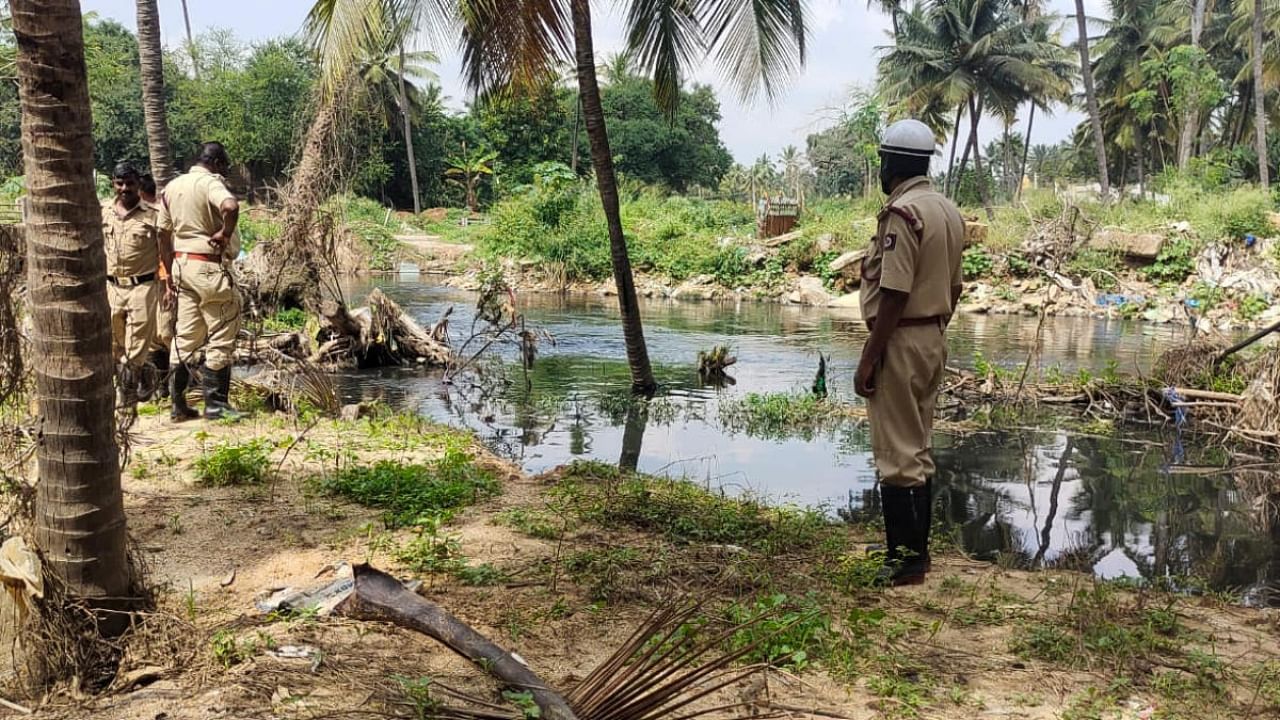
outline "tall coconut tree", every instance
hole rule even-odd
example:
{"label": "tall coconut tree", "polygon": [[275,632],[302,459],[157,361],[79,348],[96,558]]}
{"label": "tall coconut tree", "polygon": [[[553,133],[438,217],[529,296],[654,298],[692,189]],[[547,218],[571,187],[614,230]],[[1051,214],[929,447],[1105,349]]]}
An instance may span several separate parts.
{"label": "tall coconut tree", "polygon": [[21,130],[28,197],[27,232],[32,353],[41,360],[32,364],[39,412],[37,433],[38,482],[35,503],[35,539],[51,569],[73,593],[95,604],[111,605],[127,596],[130,582],[126,552],[126,524],[122,501],[118,450],[114,433],[111,340],[100,210],[94,189],[90,102],[85,68],[81,10],[78,0],[11,0],[12,25],[17,44],[17,70],[22,117]]}
{"label": "tall coconut tree", "polygon": [[1255,145],[1258,161],[1260,187],[1265,190],[1269,189],[1269,168],[1266,138],[1267,121],[1265,107],[1265,92],[1264,88],[1265,76],[1263,69],[1263,57],[1265,50],[1263,41],[1265,18],[1263,7],[1263,0],[1253,0],[1252,46],[1251,52],[1255,114]]}
{"label": "tall coconut tree", "polygon": [[1081,75],[1085,91],[1086,103],[1092,128],[1101,194],[1105,202],[1110,198],[1110,186],[1105,143],[1098,100],[1094,85],[1089,48],[1089,40],[1087,30],[1087,19],[1084,11],[1083,0],[1075,0],[1077,32],[1078,32],[1077,42],[1079,50]]}
{"label": "tall coconut tree", "polygon": [[200,64],[197,46],[194,39],[187,0],[181,0],[181,3],[186,34],[186,44],[192,63],[192,73],[194,78],[199,79],[200,75]]}
{"label": "tall coconut tree", "polygon": [[[1189,98],[1188,106],[1184,111],[1179,139],[1177,160],[1179,169],[1185,171],[1189,163],[1191,157],[1199,123],[1200,111],[1193,98]],[[1201,43],[1201,37],[1205,23],[1205,17],[1208,4],[1207,0],[1191,0],[1190,27],[1190,44],[1198,49]]]}
{"label": "tall coconut tree", "polygon": [[382,109],[389,126],[393,122],[399,122],[406,149],[406,158],[409,171],[414,214],[421,213],[421,201],[412,126],[412,120],[417,104],[419,90],[415,81],[432,81],[437,79],[435,74],[427,69],[427,65],[438,63],[439,59],[434,53],[423,51],[407,52],[406,42],[409,31],[407,23],[402,21],[387,26],[379,36],[370,36],[356,57],[355,69],[367,95]]}
{"label": "tall coconut tree", "polygon": [[143,107],[152,175],[161,189],[176,173],[172,156],[166,112],[163,56],[157,0],[136,0],[137,30],[142,87]]}

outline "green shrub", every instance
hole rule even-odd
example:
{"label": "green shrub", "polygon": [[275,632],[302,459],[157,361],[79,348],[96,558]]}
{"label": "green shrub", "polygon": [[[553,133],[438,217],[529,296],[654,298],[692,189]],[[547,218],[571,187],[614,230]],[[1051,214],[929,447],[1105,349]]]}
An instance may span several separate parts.
{"label": "green shrub", "polygon": [[264,328],[268,330],[286,332],[300,330],[306,326],[307,318],[305,311],[297,308],[286,308],[278,310],[275,314],[264,319]]}
{"label": "green shrub", "polygon": [[974,279],[989,275],[994,266],[994,260],[981,248],[975,247],[964,251],[962,257],[962,271],[965,279]]}
{"label": "green shrub", "polygon": [[425,464],[408,464],[383,460],[373,465],[348,467],[323,480],[325,490],[363,505],[384,510],[383,519],[387,527],[395,528],[415,523],[422,517],[456,510],[496,494],[501,487],[493,474],[476,466],[471,455],[464,450],[449,447],[441,457]]}
{"label": "green shrub", "polygon": [[831,620],[815,597],[809,596],[794,601],[780,593],[761,597],[749,604],[734,604],[727,609],[726,618],[733,626],[756,621],[738,631],[730,638],[730,645],[735,650],[751,648],[744,657],[745,662],[763,663],[794,670],[804,670],[819,653],[831,631]]}
{"label": "green shrub", "polygon": [[244,443],[220,443],[197,459],[195,465],[197,479],[200,484],[218,487],[261,484],[268,476],[270,461],[270,444],[263,438]]}
{"label": "green shrub", "polygon": [[1166,243],[1153,264],[1144,268],[1142,272],[1147,278],[1156,282],[1181,284],[1194,269],[1194,264],[1196,253],[1196,245],[1190,238],[1180,237]]}
{"label": "green shrub", "polygon": [[274,216],[249,209],[241,214],[237,227],[237,231],[240,236],[242,250],[248,252],[258,243],[264,241],[271,241],[279,238],[282,232],[282,226],[275,220]]}

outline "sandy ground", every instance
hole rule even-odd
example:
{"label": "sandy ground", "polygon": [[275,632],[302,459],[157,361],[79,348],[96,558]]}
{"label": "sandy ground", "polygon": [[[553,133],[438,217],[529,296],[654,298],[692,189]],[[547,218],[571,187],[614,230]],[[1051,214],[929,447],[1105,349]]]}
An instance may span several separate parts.
{"label": "sandy ground", "polygon": [[[113,690],[95,697],[61,691],[32,704],[40,718],[166,719],[419,717],[402,688],[420,677],[496,702],[500,691],[484,674],[425,636],[385,625],[331,617],[276,620],[255,609],[254,602],[274,588],[312,586],[333,576],[335,563],[368,561],[407,577],[388,552],[407,535],[384,533],[377,512],[324,496],[306,480],[332,465],[336,451],[361,459],[422,460],[437,452],[432,441],[412,432],[373,434],[355,425],[324,422],[310,429],[278,416],[259,417],[234,425],[193,422],[177,426],[152,415],[138,420],[124,481],[129,525],[160,592],[160,610],[149,632],[131,642]],[[851,597],[834,618],[838,631],[848,634],[849,615],[862,605],[883,607],[903,630],[880,633],[857,651],[866,657],[839,673],[830,661],[737,684],[702,702],[700,708],[744,700],[785,717],[876,718],[1130,718],[1175,717],[1152,688],[1125,690],[1097,714],[1071,714],[1091,692],[1107,688],[1116,673],[1111,668],[1068,669],[1018,656],[1009,647],[1014,629],[1069,601],[1072,590],[1090,586],[1090,579],[1074,574],[1013,572],[953,555],[939,558],[925,585]],[[424,576],[422,593],[522,658],[554,687],[570,689],[613,651],[651,611],[653,599],[681,587],[700,593],[699,578],[724,566],[724,547],[673,549],[660,540],[618,530],[582,527],[554,540],[534,539],[495,520],[504,509],[546,507],[544,483],[490,457],[484,460],[502,478],[502,494],[462,512],[449,527],[471,564],[488,563],[506,572],[507,581],[492,587],[467,587],[452,577]],[[1280,656],[1280,619],[1274,611],[1245,610],[1206,600],[1179,602],[1177,618],[1239,669]],[[602,603],[566,573],[547,571],[569,552],[624,546],[672,565],[661,586],[631,587]],[[273,480],[254,487],[209,488],[195,484],[194,462],[219,443],[244,441],[264,437],[275,443]],[[1233,689],[1217,717],[1246,717],[1247,690]],[[919,702],[907,700],[915,690],[885,692],[882,681],[896,672],[910,686],[921,675]],[[231,642],[235,662],[221,663],[213,648]],[[278,657],[285,646],[303,646],[306,658]],[[991,622],[957,621],[962,615],[995,617]],[[803,594],[803,570],[789,581]],[[711,717],[741,717],[738,710]],[[1254,697],[1252,708],[1271,707]]]}

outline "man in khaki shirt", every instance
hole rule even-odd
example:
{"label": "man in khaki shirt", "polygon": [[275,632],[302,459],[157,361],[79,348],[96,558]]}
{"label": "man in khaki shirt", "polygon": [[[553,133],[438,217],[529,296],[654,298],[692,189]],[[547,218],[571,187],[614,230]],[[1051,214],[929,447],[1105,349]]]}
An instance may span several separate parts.
{"label": "man in khaki shirt", "polygon": [[933,418],[947,355],[945,331],[959,299],[962,285],[961,258],[964,240],[964,222],[956,206],[933,188],[927,174],[936,143],[932,130],[917,120],[904,120],[887,127],[880,149],[882,190],[889,196],[878,217],[878,229],[863,265],[860,291],[863,316],[870,332],[859,363],[855,383],[856,393],[867,399],[872,449],[880,480],[881,505],[886,529],[887,551],[882,580],[893,585],[921,583],[930,565],[928,546],[932,512],[932,477],[936,469],[930,452]]}
{"label": "man in khaki shirt", "polygon": [[171,418],[177,422],[199,416],[185,401],[191,367],[203,349],[205,362],[201,372],[205,419],[234,418],[239,415],[229,404],[231,369],[240,323],[240,296],[229,267],[239,250],[235,234],[239,211],[238,202],[226,187],[223,175],[230,168],[230,159],[221,143],[211,142],[203,145],[197,161],[187,173],[176,178],[167,185],[162,195],[159,226],[172,231],[175,254],[173,277],[178,293],[176,331],[170,360],[173,367]]}
{"label": "man in khaki shirt", "polygon": [[156,210],[142,201],[139,194],[140,174],[131,164],[121,162],[111,175],[116,197],[102,204],[103,235],[107,261],[108,298],[111,310],[113,354],[118,364],[118,407],[136,405],[139,389],[148,394],[155,381],[155,369],[147,364],[147,354],[154,336],[157,312],[165,291],[157,280],[157,270],[173,263],[173,251],[169,232],[157,231]]}
{"label": "man in khaki shirt", "polygon": [[[172,343],[176,324],[176,289],[172,283],[170,274],[171,266],[162,262],[157,269],[159,282],[165,290],[157,312],[154,335],[149,356],[150,362],[157,372],[157,381],[154,387],[155,398],[169,398],[170,347]],[[159,211],[160,203],[156,182],[150,173],[145,173],[141,176],[139,193],[143,203]],[[141,394],[141,400],[150,400],[146,394]]]}

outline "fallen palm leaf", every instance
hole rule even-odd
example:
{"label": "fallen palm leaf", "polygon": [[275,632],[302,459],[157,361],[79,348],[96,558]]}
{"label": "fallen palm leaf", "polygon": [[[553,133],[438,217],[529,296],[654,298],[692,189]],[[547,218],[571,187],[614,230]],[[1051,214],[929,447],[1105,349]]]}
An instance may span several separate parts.
{"label": "fallen palm leaf", "polygon": [[354,566],[354,589],[334,612],[355,619],[389,622],[433,637],[514,689],[528,692],[547,720],[688,720],[717,712],[738,711],[742,717],[763,717],[750,699],[703,709],[691,709],[692,704],[766,669],[768,665],[735,666],[774,635],[767,634],[730,652],[722,650],[729,640],[770,616],[767,612],[708,637],[687,631],[701,607],[698,603],[676,602],[657,609],[622,645],[571,692],[562,695],[532,671],[528,666],[434,603],[406,589],[398,580],[366,564]]}

